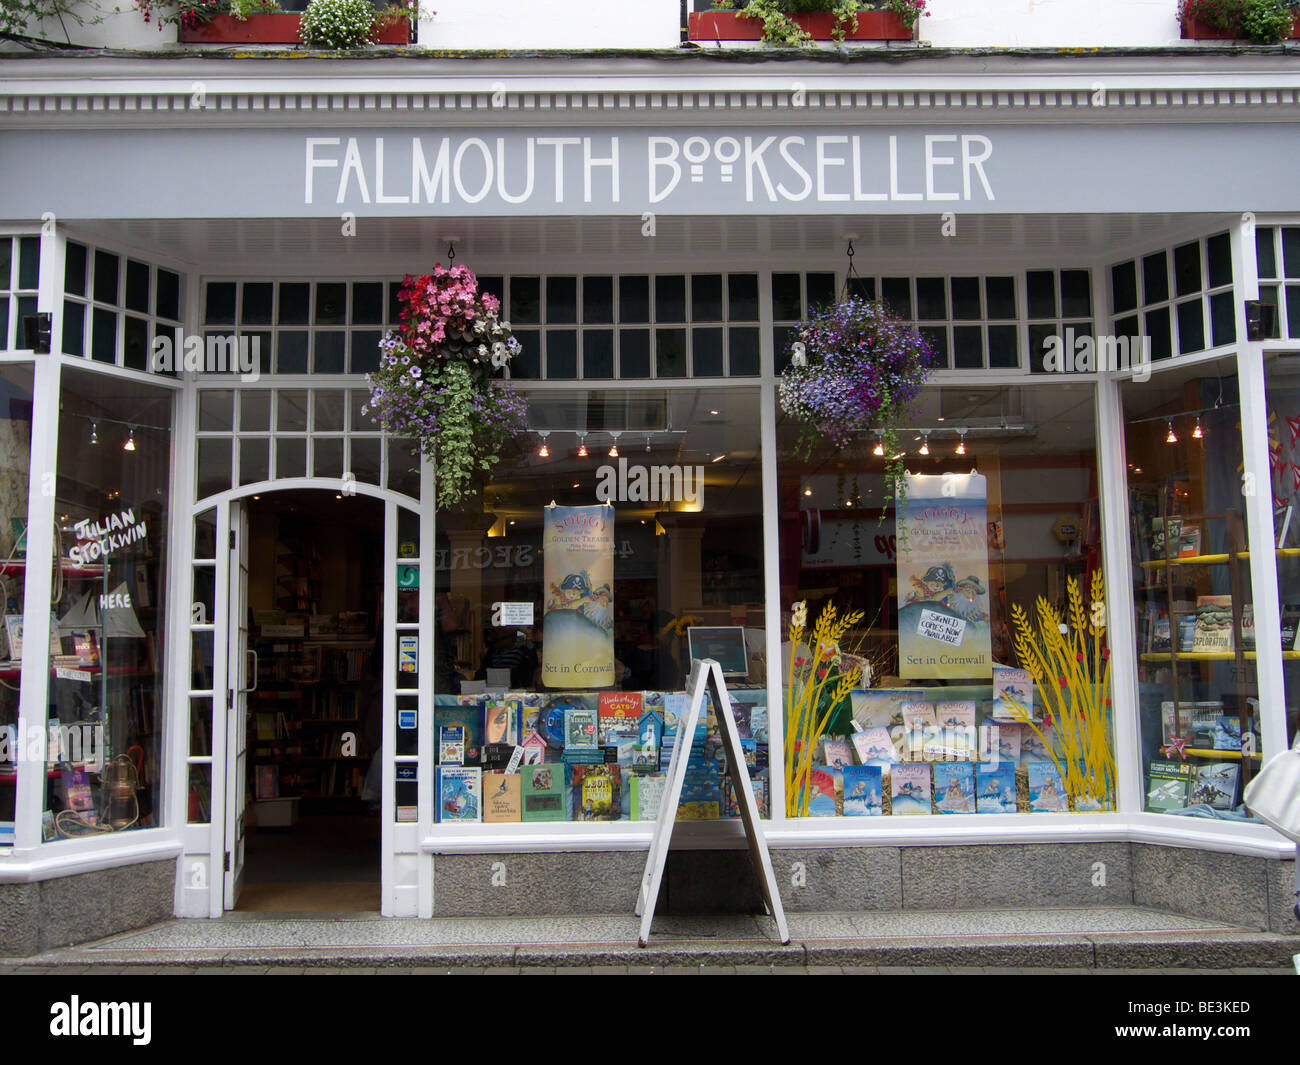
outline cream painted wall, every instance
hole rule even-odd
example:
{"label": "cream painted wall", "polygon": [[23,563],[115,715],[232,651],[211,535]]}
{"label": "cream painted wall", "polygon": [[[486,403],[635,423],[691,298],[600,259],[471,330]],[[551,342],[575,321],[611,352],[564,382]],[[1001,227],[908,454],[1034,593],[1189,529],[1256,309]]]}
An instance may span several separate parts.
{"label": "cream painted wall", "polygon": [[930,0],[931,17],[921,19],[920,38],[936,47],[1145,47],[1180,44],[1180,30],[1175,14],[1178,0]]}
{"label": "cream painted wall", "polygon": [[419,39],[421,47],[468,49],[493,48],[519,49],[674,48],[680,43],[680,4],[676,0],[471,0],[424,0],[424,6],[436,10],[436,18],[420,23]]}

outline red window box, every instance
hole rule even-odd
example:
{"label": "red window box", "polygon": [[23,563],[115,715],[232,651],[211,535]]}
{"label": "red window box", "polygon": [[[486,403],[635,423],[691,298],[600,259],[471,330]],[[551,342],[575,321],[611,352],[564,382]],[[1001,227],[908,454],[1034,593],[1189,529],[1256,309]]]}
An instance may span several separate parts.
{"label": "red window box", "polygon": [[[1243,40],[1247,39],[1231,30],[1227,30],[1211,26],[1195,18],[1187,18],[1182,21],[1181,38],[1191,40]],[[1300,15],[1294,19],[1289,37],[1293,39],[1300,38]]]}
{"label": "red window box", "polygon": [[[761,19],[740,17],[737,12],[691,12],[689,16],[689,36],[692,41],[704,42],[717,40],[758,41],[762,38],[763,24]],[[915,28],[906,27],[899,16],[892,12],[867,12],[858,14],[856,28],[846,31],[845,40],[893,41],[914,39]],[[816,12],[789,16],[815,40],[832,40],[836,19],[831,12]]]}
{"label": "red window box", "polygon": [[[188,26],[178,26],[178,42],[204,44],[283,44],[300,45],[300,13],[274,13],[270,14],[251,14],[243,22],[230,15],[216,15],[207,21]],[[375,44],[402,45],[411,43],[411,26],[407,21],[402,21],[385,27],[376,37]]]}

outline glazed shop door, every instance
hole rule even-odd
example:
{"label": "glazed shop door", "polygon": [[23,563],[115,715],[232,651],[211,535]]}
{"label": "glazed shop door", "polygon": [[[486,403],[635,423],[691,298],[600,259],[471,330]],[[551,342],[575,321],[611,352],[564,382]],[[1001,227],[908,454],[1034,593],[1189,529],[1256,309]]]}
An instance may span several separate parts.
{"label": "glazed shop door", "polygon": [[229,539],[227,547],[228,599],[228,620],[226,716],[227,730],[226,787],[223,906],[228,910],[234,908],[243,885],[245,850],[246,788],[248,737],[248,694],[256,688],[257,668],[255,653],[249,649],[247,596],[248,590],[248,517],[245,505],[239,501],[230,502]]}

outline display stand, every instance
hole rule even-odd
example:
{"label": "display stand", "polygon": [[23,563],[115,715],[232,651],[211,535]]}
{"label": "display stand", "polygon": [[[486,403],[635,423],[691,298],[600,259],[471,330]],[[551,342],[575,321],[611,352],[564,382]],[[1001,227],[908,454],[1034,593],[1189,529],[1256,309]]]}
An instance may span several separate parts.
{"label": "display stand", "polygon": [[693,660],[688,682],[689,704],[685,715],[678,720],[677,737],[668,771],[668,777],[639,891],[635,912],[641,919],[638,941],[640,948],[648,945],[650,932],[695,731],[703,712],[706,687],[712,697],[717,713],[723,744],[747,839],[749,853],[768,911],[775,920],[782,945],[789,945],[790,937],[777,885],[736,726],[730,711],[730,702],[721,668],[717,660]]}

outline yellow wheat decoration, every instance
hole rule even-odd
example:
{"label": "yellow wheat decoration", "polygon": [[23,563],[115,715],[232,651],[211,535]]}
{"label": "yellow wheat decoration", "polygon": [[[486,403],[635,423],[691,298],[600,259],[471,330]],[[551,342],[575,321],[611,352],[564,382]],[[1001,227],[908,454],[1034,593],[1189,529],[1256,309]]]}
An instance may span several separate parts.
{"label": "yellow wheat decoration", "polygon": [[1106,810],[1114,810],[1116,767],[1108,735],[1110,674],[1109,651],[1105,646],[1105,585],[1100,570],[1092,574],[1090,609],[1085,610],[1078,579],[1068,579],[1068,626],[1064,624],[1058,611],[1041,596],[1036,601],[1038,632],[1034,631],[1026,611],[1018,604],[1012,604],[1011,613],[1015,631],[1014,644],[1021,665],[1033,675],[1054,728],[1054,742],[1049,744],[1029,713],[1018,716],[1039,737],[1061,774],[1066,791],[1076,810],[1095,804]]}
{"label": "yellow wheat decoration", "polygon": [[[864,617],[862,611],[838,617],[834,603],[828,602],[820,613],[809,640],[811,660],[799,656],[806,620],[806,602],[794,604],[790,627],[791,653],[785,688],[786,816],[805,816],[811,796],[809,786],[816,748],[839,704],[857,683],[861,668],[855,666],[846,673],[838,672],[840,638]],[[828,687],[830,692],[829,709],[818,719],[817,710]]]}

